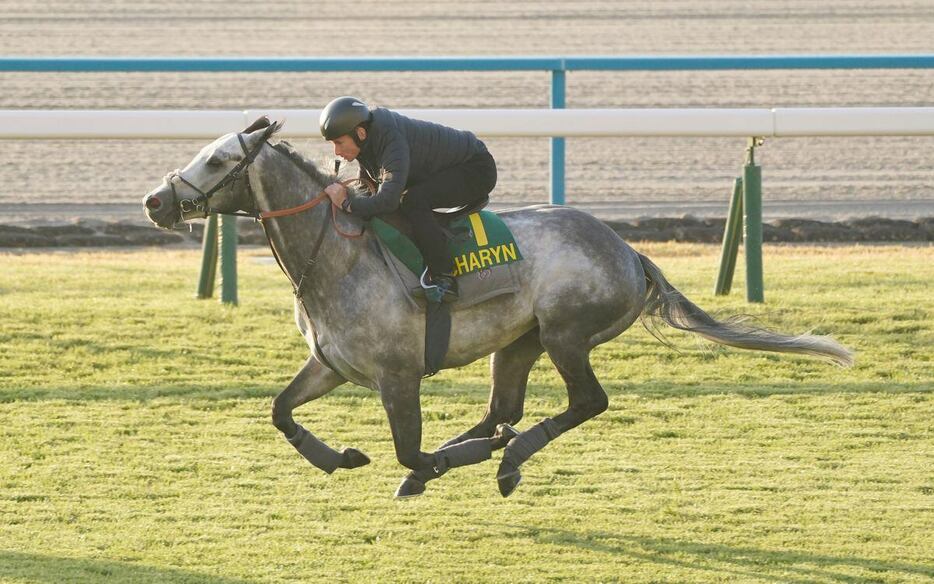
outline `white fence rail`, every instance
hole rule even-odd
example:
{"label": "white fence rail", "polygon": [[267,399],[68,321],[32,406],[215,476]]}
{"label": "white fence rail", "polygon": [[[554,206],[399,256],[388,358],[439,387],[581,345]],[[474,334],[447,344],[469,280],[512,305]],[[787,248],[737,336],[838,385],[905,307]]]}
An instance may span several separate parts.
{"label": "white fence rail", "polygon": [[[893,136],[934,136],[934,107],[860,107],[856,108],[745,108],[723,109],[698,108],[652,109],[425,109],[399,110],[403,114],[471,131],[483,137],[607,137],[611,136],[714,137]],[[283,137],[296,138],[319,137],[318,122],[319,110],[270,109],[237,111],[197,110],[0,110],[0,139],[210,139],[243,128],[260,115],[287,122],[282,133]]]}

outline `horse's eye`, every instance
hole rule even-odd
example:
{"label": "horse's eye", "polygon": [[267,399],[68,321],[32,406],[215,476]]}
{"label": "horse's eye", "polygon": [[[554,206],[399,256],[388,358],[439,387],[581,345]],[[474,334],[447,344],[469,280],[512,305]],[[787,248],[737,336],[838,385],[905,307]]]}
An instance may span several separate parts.
{"label": "horse's eye", "polygon": [[212,167],[218,167],[222,165],[223,161],[217,155],[213,155],[206,160],[206,165]]}

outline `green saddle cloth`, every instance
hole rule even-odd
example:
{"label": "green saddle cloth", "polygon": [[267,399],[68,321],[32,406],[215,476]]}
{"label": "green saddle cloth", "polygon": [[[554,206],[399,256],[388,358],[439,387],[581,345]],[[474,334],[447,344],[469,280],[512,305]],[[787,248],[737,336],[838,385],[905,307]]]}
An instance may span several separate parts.
{"label": "green saddle cloth", "polygon": [[[484,269],[508,264],[522,259],[518,246],[511,232],[499,216],[489,211],[480,211],[452,221],[446,228],[455,235],[448,241],[449,250],[454,260],[454,276],[461,276]],[[421,253],[410,239],[390,224],[376,217],[371,220],[371,228],[391,252],[416,276],[420,276],[424,270],[424,261]]]}

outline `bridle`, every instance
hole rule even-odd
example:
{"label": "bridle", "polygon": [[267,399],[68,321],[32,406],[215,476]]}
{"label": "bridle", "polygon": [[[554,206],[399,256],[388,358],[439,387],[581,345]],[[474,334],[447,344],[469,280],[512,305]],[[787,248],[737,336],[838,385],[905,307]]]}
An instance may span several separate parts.
{"label": "bridle", "polygon": [[[317,260],[317,256],[327,229],[322,226],[304,268],[296,281],[286,269],[268,234],[264,220],[294,215],[311,209],[329,198],[323,190],[309,201],[296,206],[280,210],[258,211],[255,194],[249,181],[248,169],[264,146],[268,144],[268,140],[264,139],[251,151],[247,147],[241,133],[236,136],[246,156],[215,185],[205,192],[181,175],[179,170],[172,171],[166,178],[183,213],[200,212],[206,217],[210,214],[217,214],[249,217],[259,220],[263,226],[269,245],[278,264],[292,284],[294,293],[300,300],[308,273]],[[253,213],[220,210],[209,206],[210,198],[219,191],[242,177],[247,181],[247,187],[254,209]],[[183,199],[178,195],[173,181],[175,177],[198,193],[198,197]],[[331,219],[336,232],[344,238],[352,239],[362,237],[364,230],[359,233],[345,233],[337,226],[336,213],[337,207],[332,205]],[[351,179],[339,182],[346,187],[358,179]]]}
{"label": "bridle", "polygon": [[[206,192],[185,178],[178,169],[168,174],[166,178],[182,213],[201,212],[206,217],[210,214],[241,216],[261,220],[294,215],[313,208],[328,198],[323,190],[309,201],[293,207],[279,210],[245,212],[223,211],[209,206],[210,198],[219,191],[242,177],[247,180],[247,185],[254,208],[257,208],[255,195],[249,182],[248,167],[253,163],[263,147],[269,143],[265,138],[251,151],[247,147],[241,133],[237,133],[237,137],[245,156],[238,164]],[[178,179],[196,192],[199,196],[192,198],[182,198],[175,189],[174,178]],[[336,231],[345,238],[354,238],[363,235],[345,233],[336,226],[336,207],[332,207],[332,217]],[[358,180],[358,179],[339,181],[344,187]]]}
{"label": "bridle", "polygon": [[[276,262],[292,285],[294,294],[306,316],[311,318],[303,297],[304,288],[312,269],[317,263],[317,256],[323,242],[326,231],[325,224],[319,231],[310,254],[297,278],[293,277],[286,268],[279,251],[274,244],[266,227],[265,220],[293,215],[308,211],[329,198],[323,190],[309,201],[293,207],[279,210],[259,211],[255,194],[249,180],[248,169],[268,141],[265,137],[251,152],[247,147],[241,133],[237,133],[237,137],[245,156],[240,162],[217,183],[205,192],[181,175],[180,170],[175,170],[166,177],[181,211],[186,214],[198,210],[206,217],[210,214],[218,214],[250,217],[259,220]],[[252,213],[223,211],[209,206],[210,198],[219,191],[239,179],[242,175],[246,180],[246,184],[254,209]],[[173,181],[175,177],[198,193],[198,197],[183,199],[178,195]],[[335,231],[342,237],[349,239],[363,237],[365,227],[358,233],[345,233],[337,225],[336,213],[337,207],[332,204],[331,219]],[[315,330],[311,328],[317,353],[328,368],[335,370],[321,351]],[[357,178],[339,182],[345,186],[357,181]]]}
{"label": "bridle", "polygon": [[[263,139],[251,152],[247,147],[241,133],[237,133],[237,138],[245,154],[243,159],[217,183],[206,192],[182,176],[180,170],[176,170],[169,174],[166,179],[170,187],[182,213],[189,213],[197,211],[203,213],[205,217],[209,214],[220,214],[261,218],[261,214],[242,212],[227,212],[209,207],[210,198],[219,191],[239,179],[242,173],[247,180],[247,169],[257,156],[267,141]],[[198,193],[197,197],[184,199],[180,197],[175,187],[173,178],[177,178],[182,182]]]}

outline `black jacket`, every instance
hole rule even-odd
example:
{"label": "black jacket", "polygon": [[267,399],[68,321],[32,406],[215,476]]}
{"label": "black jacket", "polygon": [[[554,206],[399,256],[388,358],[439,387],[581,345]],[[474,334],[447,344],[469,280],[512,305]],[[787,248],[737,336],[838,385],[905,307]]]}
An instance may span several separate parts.
{"label": "black jacket", "polygon": [[385,108],[374,108],[371,123],[357,159],[360,169],[359,178],[367,178],[378,184],[378,192],[372,197],[353,197],[350,206],[352,214],[367,218],[377,215],[391,212],[398,208],[403,191],[409,186],[444,169],[463,163],[474,155],[486,149],[485,145],[471,132],[458,130],[433,123],[409,118]]}

